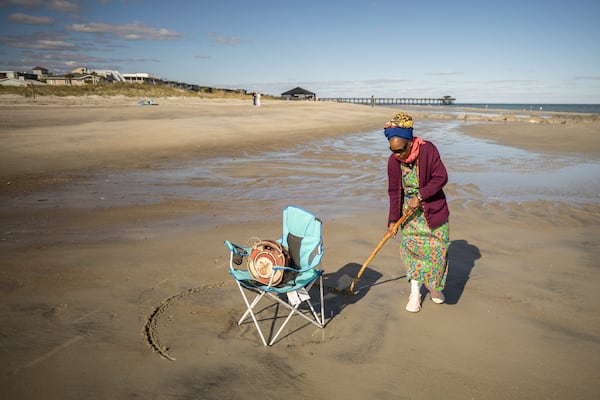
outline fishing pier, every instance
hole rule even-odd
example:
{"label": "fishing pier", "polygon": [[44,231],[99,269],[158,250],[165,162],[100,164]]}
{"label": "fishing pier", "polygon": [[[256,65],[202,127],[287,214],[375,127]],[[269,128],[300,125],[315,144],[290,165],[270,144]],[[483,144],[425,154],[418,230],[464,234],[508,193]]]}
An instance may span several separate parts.
{"label": "fishing pier", "polygon": [[347,103],[371,105],[452,105],[456,99],[450,96],[445,96],[441,98],[397,98],[357,97],[341,97],[319,98],[320,101],[331,101],[343,103]]}

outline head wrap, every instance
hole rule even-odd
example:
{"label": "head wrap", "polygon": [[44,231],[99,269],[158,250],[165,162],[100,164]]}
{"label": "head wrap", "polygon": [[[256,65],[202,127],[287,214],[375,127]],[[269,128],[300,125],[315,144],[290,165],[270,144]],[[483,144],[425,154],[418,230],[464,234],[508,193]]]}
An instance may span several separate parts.
{"label": "head wrap", "polygon": [[409,140],[413,140],[413,122],[412,117],[406,114],[402,113],[398,113],[389,121],[384,125],[384,134],[388,140],[395,136],[405,139]]}

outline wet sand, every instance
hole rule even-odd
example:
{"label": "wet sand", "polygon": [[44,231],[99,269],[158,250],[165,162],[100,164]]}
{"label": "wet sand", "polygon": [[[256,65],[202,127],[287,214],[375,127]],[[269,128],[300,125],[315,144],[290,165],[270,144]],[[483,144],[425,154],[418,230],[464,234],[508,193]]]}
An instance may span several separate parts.
{"label": "wet sand", "polygon": [[[505,399],[510,398],[594,398],[599,388],[596,371],[600,366],[600,268],[600,205],[596,203],[502,202],[485,199],[475,185],[462,187],[450,183],[451,235],[450,266],[445,305],[436,305],[427,297],[419,314],[404,311],[409,290],[399,261],[397,239],[391,240],[379,253],[358,283],[359,295],[349,296],[326,289],[326,327],[322,329],[294,320],[283,338],[270,348],[263,347],[252,325],[236,326],[244,305],[228,274],[224,238],[243,244],[250,237],[276,238],[280,233],[281,204],[263,198],[241,205],[234,197],[211,202],[180,196],[166,196],[163,201],[120,204],[116,200],[126,189],[115,183],[113,193],[98,201],[81,200],[69,190],[76,183],[88,193],[99,191],[88,177],[110,171],[150,170],[200,157],[236,155],[243,158],[243,152],[284,151],[290,144],[380,127],[396,110],[326,103],[264,102],[259,109],[238,101],[186,101],[179,99],[156,99],[160,106],[140,106],[125,98],[109,102],[93,99],[84,105],[72,99],[33,105],[4,101],[0,125],[1,175],[0,307],[1,397],[25,399],[113,398],[208,399],[269,397],[304,398],[437,398]],[[356,273],[382,236],[387,210],[365,203],[363,211],[320,216],[324,223],[326,285],[334,287]],[[479,126],[469,121],[465,133],[525,149],[598,160],[600,126],[595,123],[558,124],[498,123]],[[144,329],[152,312],[171,297],[152,328],[157,342],[174,361],[166,360],[150,348]],[[242,176],[265,176],[278,170],[268,163],[243,171]],[[189,185],[199,191],[206,189],[200,176]],[[314,198],[324,188],[315,185]],[[321,154],[323,164],[333,155]]]}

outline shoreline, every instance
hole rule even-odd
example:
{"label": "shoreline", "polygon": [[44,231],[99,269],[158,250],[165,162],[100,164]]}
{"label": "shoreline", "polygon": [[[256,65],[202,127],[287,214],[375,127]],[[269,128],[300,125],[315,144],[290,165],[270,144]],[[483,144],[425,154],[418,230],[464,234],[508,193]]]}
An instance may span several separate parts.
{"label": "shoreline", "polygon": [[[401,108],[377,106],[373,108],[363,105],[330,102],[264,101],[262,107],[252,107],[250,103],[243,100],[170,98],[157,99],[158,106],[140,106],[135,99],[123,96],[104,98],[98,96],[43,99],[31,105],[26,98],[5,95],[0,97],[0,109],[5,112],[0,125],[0,140],[4,153],[0,161],[0,180],[14,184],[21,182],[52,181],[53,175],[77,175],[78,171],[100,168],[117,169],[150,168],[170,159],[188,160],[197,157],[209,157],[216,154],[227,155],[233,145],[239,147],[233,152],[279,150],[290,144],[310,140],[316,136],[329,137],[379,128]],[[505,119],[506,114],[494,115],[495,110],[490,110],[490,115],[451,115],[433,111],[427,106],[410,106],[406,108],[417,122],[424,119],[465,121],[460,130],[469,135],[534,151],[581,153],[592,159],[600,156],[598,127],[600,123],[600,116],[563,113],[550,119],[537,119],[532,122],[529,116]],[[499,123],[506,124],[512,128],[498,136]],[[589,146],[579,146],[579,140],[585,140]],[[170,129],[169,122],[177,125],[176,129]],[[564,144],[556,151],[559,139]],[[576,135],[578,140],[567,140]]]}
{"label": "shoreline", "polygon": [[530,151],[551,154],[568,154],[579,155],[592,160],[600,160],[600,124],[593,122],[566,124],[507,124],[499,135],[499,125],[489,124],[469,124],[461,127],[462,132],[470,136],[488,140],[501,144],[519,148]]}
{"label": "shoreline", "polygon": [[[188,102],[178,99],[156,106],[109,106],[110,113],[99,115],[95,107],[58,106],[54,109],[40,106],[12,110],[0,125],[0,142],[5,152],[0,162],[0,177],[6,180],[16,176],[73,171],[89,168],[135,168],[173,157],[187,158],[210,156],[217,153],[227,154],[232,146],[237,146],[235,152],[285,148],[286,144],[306,141],[316,136],[325,137],[377,128],[392,111],[385,109],[372,109],[355,105],[329,104],[314,102],[264,102],[261,107],[252,107],[249,103],[238,101],[196,101]],[[61,126],[61,131],[57,136],[55,126]],[[177,129],[170,129],[170,123],[177,124]],[[69,112],[75,112],[75,116],[64,116]]]}

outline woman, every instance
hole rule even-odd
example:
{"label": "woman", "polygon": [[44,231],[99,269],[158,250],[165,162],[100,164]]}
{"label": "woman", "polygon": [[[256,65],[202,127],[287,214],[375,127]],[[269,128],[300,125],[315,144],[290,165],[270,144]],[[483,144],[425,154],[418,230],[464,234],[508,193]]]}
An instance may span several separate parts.
{"label": "woman", "polygon": [[390,202],[388,224],[388,231],[394,236],[393,227],[396,221],[405,213],[412,211],[413,215],[408,218],[401,229],[402,235],[400,254],[407,271],[407,277],[411,284],[411,290],[406,310],[410,312],[419,312],[421,307],[421,284],[425,285],[435,303],[440,304],[446,301],[442,292],[445,285],[448,265],[447,252],[449,245],[449,211],[443,189],[448,180],[447,171],[434,144],[419,137],[413,137],[413,119],[404,113],[398,113],[384,127],[384,132],[392,152],[388,160],[388,190]]}

